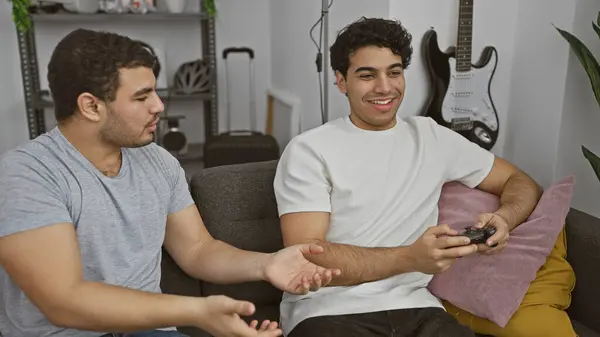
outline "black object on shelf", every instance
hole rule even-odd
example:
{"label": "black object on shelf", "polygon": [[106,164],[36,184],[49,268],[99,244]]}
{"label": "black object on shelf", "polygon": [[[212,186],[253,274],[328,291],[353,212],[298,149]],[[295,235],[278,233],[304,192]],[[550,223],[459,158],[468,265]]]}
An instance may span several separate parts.
{"label": "black object on shelf", "polygon": [[168,116],[162,118],[166,120],[167,125],[166,129],[160,134],[160,143],[165,149],[169,151],[176,156],[182,153],[186,153],[187,138],[183,132],[180,128],[180,119],[184,119],[184,116]]}

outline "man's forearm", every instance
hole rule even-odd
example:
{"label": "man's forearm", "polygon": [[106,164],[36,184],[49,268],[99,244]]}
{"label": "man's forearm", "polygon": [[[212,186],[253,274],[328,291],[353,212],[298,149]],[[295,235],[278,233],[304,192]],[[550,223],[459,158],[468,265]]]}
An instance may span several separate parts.
{"label": "man's forearm", "polygon": [[192,277],[209,282],[221,284],[229,284],[264,280],[263,266],[270,254],[248,251],[239,249],[219,240],[211,240],[193,251],[191,257],[183,268]]}
{"label": "man's forearm", "polygon": [[197,298],[144,292],[97,282],[83,282],[70,289],[68,294],[63,294],[63,298],[57,301],[58,305],[44,310],[53,324],[67,328],[105,332],[129,332],[176,326],[197,326],[199,319],[202,314],[203,298]]}
{"label": "man's forearm", "polygon": [[312,262],[325,268],[340,269],[342,275],[334,277],[329,286],[347,286],[384,279],[395,275],[413,271],[411,261],[409,257],[407,247],[392,247],[390,248],[380,247],[369,248],[350,245],[333,243],[319,240],[315,240],[311,243],[316,243],[324,248],[324,252],[320,254],[306,257]]}
{"label": "man's forearm", "polygon": [[503,217],[507,221],[510,231],[526,220],[535,208],[542,194],[542,189],[537,183],[524,173],[516,173],[508,179],[500,196],[500,206],[496,213]]}

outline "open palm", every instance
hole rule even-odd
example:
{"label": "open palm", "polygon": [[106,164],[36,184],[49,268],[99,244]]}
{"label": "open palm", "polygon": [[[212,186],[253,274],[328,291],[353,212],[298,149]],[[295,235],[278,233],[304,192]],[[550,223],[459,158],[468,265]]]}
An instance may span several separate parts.
{"label": "open palm", "polygon": [[326,286],[330,283],[333,277],[337,276],[341,273],[339,269],[326,269],[311,262],[304,256],[319,254],[323,252],[323,248],[317,244],[292,245],[271,255],[265,266],[265,273],[267,281],[283,291],[293,294],[305,294],[311,291],[317,290],[321,287]]}

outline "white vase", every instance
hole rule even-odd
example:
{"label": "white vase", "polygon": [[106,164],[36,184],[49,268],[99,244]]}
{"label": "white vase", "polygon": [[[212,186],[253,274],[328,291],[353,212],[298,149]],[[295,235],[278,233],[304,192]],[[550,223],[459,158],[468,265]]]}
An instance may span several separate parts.
{"label": "white vase", "polygon": [[187,0],[166,0],[165,2],[167,6],[168,11],[171,13],[182,13],[185,9]]}

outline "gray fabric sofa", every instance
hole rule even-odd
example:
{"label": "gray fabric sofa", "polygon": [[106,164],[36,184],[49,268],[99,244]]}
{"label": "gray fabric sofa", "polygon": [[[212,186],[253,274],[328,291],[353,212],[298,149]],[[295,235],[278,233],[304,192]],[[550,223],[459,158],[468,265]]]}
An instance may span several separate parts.
{"label": "gray fabric sofa", "polygon": [[[272,185],[276,167],[276,161],[263,162],[217,167],[205,169],[191,179],[190,186],[193,196],[208,229],[215,238],[222,240],[242,249],[265,252],[273,252],[282,248],[282,243],[275,197]],[[572,209],[567,218],[567,229],[568,259],[574,268],[577,279],[572,302],[568,312],[580,337],[600,337],[600,271],[596,270],[600,263],[600,220],[585,213]],[[218,285],[192,279],[180,270],[166,252],[163,252],[163,270],[162,289],[166,293],[200,296],[222,294],[238,299],[253,301],[257,307],[256,315],[250,318],[278,320],[281,292],[265,282],[258,282],[234,285]],[[193,337],[209,337],[206,333],[196,328],[182,327],[179,330]]]}

